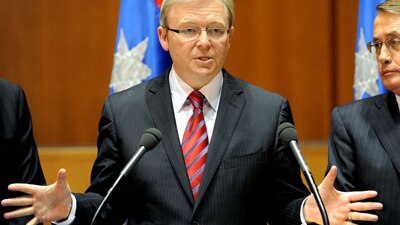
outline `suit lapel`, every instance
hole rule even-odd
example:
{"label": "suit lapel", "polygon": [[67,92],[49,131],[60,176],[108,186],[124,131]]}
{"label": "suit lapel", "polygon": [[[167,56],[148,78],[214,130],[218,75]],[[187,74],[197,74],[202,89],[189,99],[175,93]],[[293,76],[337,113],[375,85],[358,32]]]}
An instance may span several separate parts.
{"label": "suit lapel", "polygon": [[162,144],[165,150],[174,171],[181,185],[189,200],[194,206],[194,210],[196,209],[212,179],[228,147],[231,138],[245,104],[244,95],[240,95],[243,91],[236,79],[224,71],[224,83],[221,94],[221,98],[213,133],[213,136],[209,146],[209,150],[203,178],[201,183],[198,197],[195,204],[194,202],[190,184],[187,174],[176,127],[168,78],[168,73],[153,80],[154,82],[149,83],[148,93],[146,97],[146,100],[156,127],[160,130],[163,136]]}
{"label": "suit lapel", "polygon": [[168,78],[169,72],[155,79],[153,83],[149,87],[147,98],[147,102],[156,127],[160,130],[163,136],[161,144],[162,144],[165,150],[174,171],[181,185],[189,200],[194,204],[193,196],[191,191],[191,187],[188,179],[185,165],[182,153],[174,116],[170,88]]}
{"label": "suit lapel", "polygon": [[399,172],[400,172],[400,140],[399,136],[400,132],[400,118],[399,109],[395,97],[393,93],[389,93],[381,96],[375,103],[375,104],[371,110],[370,116],[370,120],[373,127],[377,135],[392,161]]}
{"label": "suit lapel", "polygon": [[220,104],[218,110],[212,138],[210,144],[203,177],[201,183],[198,196],[194,208],[195,211],[206,191],[227,149],[236,126],[245,104],[245,98],[241,94],[243,91],[236,79],[224,71],[224,82],[221,94]]}

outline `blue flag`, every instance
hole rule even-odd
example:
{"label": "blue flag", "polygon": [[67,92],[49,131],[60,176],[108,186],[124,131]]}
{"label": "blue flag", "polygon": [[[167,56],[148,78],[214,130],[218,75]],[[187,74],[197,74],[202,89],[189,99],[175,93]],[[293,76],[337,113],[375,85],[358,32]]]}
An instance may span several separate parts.
{"label": "blue flag", "polygon": [[386,92],[387,91],[384,87],[380,79],[378,65],[375,53],[370,53],[367,48],[367,43],[373,39],[373,26],[374,20],[377,14],[376,6],[384,0],[359,0],[358,23],[357,38],[355,56],[355,61],[354,92],[354,99],[358,99],[365,98]]}
{"label": "blue flag", "polygon": [[160,7],[162,0],[121,0],[119,19],[118,26],[113,68],[110,86],[110,94],[124,90],[141,82],[152,78],[159,75],[171,65],[171,61],[169,53],[163,50],[159,42],[157,32],[157,28],[159,24]]}

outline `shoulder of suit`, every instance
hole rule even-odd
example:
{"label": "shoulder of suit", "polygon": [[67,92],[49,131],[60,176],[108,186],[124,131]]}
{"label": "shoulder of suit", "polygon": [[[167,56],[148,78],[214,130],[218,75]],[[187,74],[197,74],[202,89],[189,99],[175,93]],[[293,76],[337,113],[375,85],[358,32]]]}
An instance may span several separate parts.
{"label": "shoulder of suit", "polygon": [[19,85],[15,84],[3,79],[0,79],[0,92],[3,97],[7,95],[8,96],[15,95],[13,96],[18,96],[18,93],[21,92],[22,92],[22,88]]}
{"label": "shoulder of suit", "polygon": [[365,110],[365,109],[375,105],[377,104],[380,105],[387,99],[390,94],[391,93],[386,93],[382,94],[370,97],[363,99],[356,100],[336,107],[334,107],[340,110]]}
{"label": "shoulder of suit", "polygon": [[278,93],[272,92],[261,87],[244,80],[243,80],[232,75],[228,72],[224,70],[224,86],[226,81],[231,87],[235,85],[237,89],[239,89],[248,94],[255,94],[258,96],[267,97],[272,98],[285,99],[282,95]]}

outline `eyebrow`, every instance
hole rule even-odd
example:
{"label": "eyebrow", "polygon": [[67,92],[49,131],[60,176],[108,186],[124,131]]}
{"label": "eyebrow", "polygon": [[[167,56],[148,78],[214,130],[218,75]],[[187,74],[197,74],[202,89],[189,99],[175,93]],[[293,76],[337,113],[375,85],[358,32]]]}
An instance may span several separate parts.
{"label": "eyebrow", "polygon": [[[384,35],[384,37],[390,37],[388,38],[393,37],[400,37],[400,33],[397,31],[392,31]],[[376,37],[373,37],[373,41],[380,41],[380,39]]]}
{"label": "eyebrow", "polygon": [[[198,27],[202,27],[199,24],[191,22],[183,22],[185,23],[181,23],[176,26],[185,26]],[[217,22],[214,22],[207,24],[206,28],[207,27],[213,27],[217,26],[220,27],[225,26],[227,25]]]}

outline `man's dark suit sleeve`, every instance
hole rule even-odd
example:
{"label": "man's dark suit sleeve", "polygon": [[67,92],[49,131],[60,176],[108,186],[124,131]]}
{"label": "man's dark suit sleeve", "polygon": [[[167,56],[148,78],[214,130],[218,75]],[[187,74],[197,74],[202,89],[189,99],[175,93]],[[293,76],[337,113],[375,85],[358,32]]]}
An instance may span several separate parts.
{"label": "man's dark suit sleeve", "polygon": [[[108,96],[103,106],[101,118],[99,123],[98,150],[99,148],[98,155],[92,169],[91,176],[91,184],[85,194],[74,193],[77,199],[77,210],[75,219],[73,224],[90,224],[92,218],[95,212],[103,198],[107,193],[107,191],[112,185],[117,178],[125,163],[117,163],[121,160],[117,148],[117,137],[113,114],[110,99]],[[124,210],[130,207],[128,205],[132,201],[126,201],[126,195],[120,195],[117,193],[127,193],[123,191],[124,182],[121,180],[121,184],[117,186],[113,193],[97,218],[97,224],[122,224],[126,216],[121,215],[125,215]]]}
{"label": "man's dark suit sleeve", "polygon": [[[0,198],[11,198],[19,195],[18,193],[14,193],[7,190],[7,186],[12,183],[27,183],[43,185],[45,181],[38,155],[37,148],[33,135],[31,116],[25,95],[23,91],[19,86],[0,80],[0,171],[3,171],[0,176]],[[0,219],[0,224],[24,224],[29,220],[26,218],[16,219],[4,221],[2,215]],[[1,215],[3,210],[8,211],[12,208],[5,209],[0,206]]]}
{"label": "man's dark suit sleeve", "polygon": [[354,176],[355,172],[355,159],[354,148],[352,140],[349,132],[343,119],[343,115],[339,108],[335,108],[332,113],[331,132],[330,137],[328,159],[329,157],[327,172],[329,168],[335,165],[338,169],[338,174],[336,180],[335,185],[339,190],[348,191],[354,190],[356,185]]}
{"label": "man's dark suit sleeve", "polygon": [[37,147],[33,135],[33,130],[31,116],[29,108],[26,100],[25,95],[21,88],[18,89],[19,101],[19,106],[18,115],[19,119],[17,127],[19,127],[20,147],[21,151],[19,151],[19,155],[21,164],[21,181],[19,181],[23,183],[46,184],[45,180],[38,155]]}
{"label": "man's dark suit sleeve", "polygon": [[[272,175],[276,181],[276,185],[273,185],[273,194],[270,196],[275,196],[274,204],[270,210],[272,212],[270,224],[301,224],[300,217],[300,207],[301,203],[308,194],[308,191],[305,187],[301,179],[299,167],[296,162],[297,162],[288,146],[283,146],[277,134],[276,139],[276,149],[274,155],[274,167],[272,170]],[[282,101],[280,116],[277,124],[278,126],[284,122],[294,123],[289,103],[286,99]]]}

